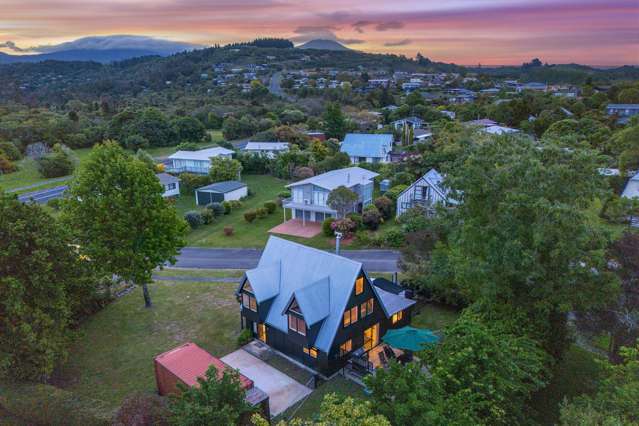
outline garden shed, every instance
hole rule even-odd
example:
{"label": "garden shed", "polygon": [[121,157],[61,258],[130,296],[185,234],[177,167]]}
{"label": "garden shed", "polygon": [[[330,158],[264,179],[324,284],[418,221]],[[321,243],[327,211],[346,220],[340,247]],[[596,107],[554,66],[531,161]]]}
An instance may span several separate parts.
{"label": "garden shed", "polygon": [[248,188],[245,183],[237,181],[224,181],[215,183],[196,189],[195,193],[197,205],[206,205],[215,202],[221,202],[225,201],[238,200],[248,195]]}

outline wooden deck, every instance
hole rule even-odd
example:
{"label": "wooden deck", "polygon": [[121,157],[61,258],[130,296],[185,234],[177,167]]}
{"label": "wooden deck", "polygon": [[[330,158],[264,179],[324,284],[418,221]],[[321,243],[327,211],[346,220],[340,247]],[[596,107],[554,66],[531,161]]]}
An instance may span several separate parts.
{"label": "wooden deck", "polygon": [[[384,344],[379,344],[368,352],[368,358],[374,369],[379,368],[384,366],[381,358],[379,354],[384,352]],[[402,350],[392,348],[388,346],[394,353],[397,358],[404,353]],[[388,357],[384,355],[387,363],[389,361]]]}

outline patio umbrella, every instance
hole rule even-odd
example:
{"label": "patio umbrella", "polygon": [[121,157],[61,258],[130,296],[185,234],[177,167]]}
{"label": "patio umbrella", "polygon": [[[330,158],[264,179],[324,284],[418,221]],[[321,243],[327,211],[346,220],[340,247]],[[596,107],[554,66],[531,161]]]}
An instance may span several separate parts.
{"label": "patio umbrella", "polygon": [[431,331],[427,329],[418,329],[410,326],[406,326],[399,329],[389,330],[382,339],[385,343],[395,348],[415,352],[425,349],[430,345],[436,343],[441,339]]}

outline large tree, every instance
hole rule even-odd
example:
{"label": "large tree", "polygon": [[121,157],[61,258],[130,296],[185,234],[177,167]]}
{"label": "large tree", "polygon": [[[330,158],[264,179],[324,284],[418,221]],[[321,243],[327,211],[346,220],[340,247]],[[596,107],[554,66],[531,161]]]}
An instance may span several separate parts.
{"label": "large tree", "polygon": [[68,198],[63,209],[64,218],[74,231],[78,242],[90,257],[107,273],[115,274],[126,280],[142,286],[146,307],[152,306],[147,284],[151,281],[152,270],[167,263],[175,261],[175,256],[183,245],[187,225],[176,213],[175,208],[162,197],[163,189],[155,175],[146,164],[123,151],[117,143],[108,141],[103,144],[96,146],[70,185]]}
{"label": "large tree", "polygon": [[70,233],[37,204],[26,204],[19,202],[15,196],[6,195],[0,191],[0,376],[24,379],[44,379],[51,373],[56,362],[65,357],[69,334],[69,327],[75,318],[81,315],[86,303],[94,297],[97,280],[92,272],[92,263],[84,258],[73,248]]}
{"label": "large tree", "polygon": [[348,213],[354,211],[358,200],[357,194],[344,186],[339,186],[330,192],[327,198],[327,205],[338,212],[338,217],[344,217]]}
{"label": "large tree", "polygon": [[323,119],[324,119],[324,127],[327,138],[336,138],[341,140],[345,135],[347,126],[346,121],[339,104],[337,103],[331,103],[327,104]]}
{"label": "large tree", "polygon": [[209,175],[212,182],[218,182],[232,180],[239,180],[242,169],[242,165],[239,160],[220,157],[213,157],[211,160],[211,166],[209,171]]}
{"label": "large tree", "polygon": [[447,217],[450,231],[445,243],[438,246],[431,260],[436,262],[430,269],[458,287],[461,294],[471,302],[480,301],[484,307],[521,324],[522,332],[531,332],[552,355],[559,356],[567,343],[566,316],[568,312],[606,303],[618,288],[617,282],[608,271],[604,251],[610,237],[586,211],[601,192],[602,179],[597,175],[598,157],[593,152],[579,149],[564,149],[548,141],[542,146],[524,138],[500,137],[477,145],[463,158],[449,175],[449,183],[457,192],[460,203],[453,214]]}

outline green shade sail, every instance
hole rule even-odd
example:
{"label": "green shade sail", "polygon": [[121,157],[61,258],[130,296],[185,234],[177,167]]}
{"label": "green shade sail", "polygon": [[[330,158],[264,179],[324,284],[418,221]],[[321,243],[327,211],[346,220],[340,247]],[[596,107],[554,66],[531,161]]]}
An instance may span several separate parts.
{"label": "green shade sail", "polygon": [[441,339],[430,330],[426,329],[418,329],[410,326],[406,326],[399,329],[390,330],[382,337],[383,342],[395,348],[405,350],[416,352],[427,348],[431,345],[435,344]]}

